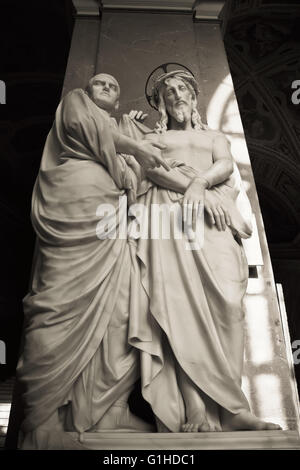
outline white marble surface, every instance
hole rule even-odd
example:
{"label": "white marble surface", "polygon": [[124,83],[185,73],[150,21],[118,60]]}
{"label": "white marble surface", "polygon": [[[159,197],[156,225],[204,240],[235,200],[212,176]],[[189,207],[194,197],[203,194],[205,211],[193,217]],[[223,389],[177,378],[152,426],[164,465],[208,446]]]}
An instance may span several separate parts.
{"label": "white marble surface", "polygon": [[[240,431],[238,432],[191,433],[148,433],[144,434],[138,433],[85,433],[81,442],[86,449],[101,450],[122,450],[126,449],[143,450],[151,449],[154,450],[166,449],[179,450],[227,450],[250,449],[300,449],[300,439],[297,431]],[[78,439],[77,433],[69,433],[73,439]]]}

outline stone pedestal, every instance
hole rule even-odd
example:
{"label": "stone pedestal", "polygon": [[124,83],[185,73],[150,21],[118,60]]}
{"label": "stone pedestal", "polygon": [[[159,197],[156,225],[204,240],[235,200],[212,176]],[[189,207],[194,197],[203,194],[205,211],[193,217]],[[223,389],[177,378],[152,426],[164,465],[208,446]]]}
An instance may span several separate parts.
{"label": "stone pedestal", "polygon": [[[300,449],[300,443],[298,431],[240,431],[238,432],[194,433],[154,433],[150,434],[130,433],[85,433],[80,443],[86,448],[92,450],[163,450],[251,450],[274,449]],[[69,433],[73,439],[77,439],[76,433]]]}

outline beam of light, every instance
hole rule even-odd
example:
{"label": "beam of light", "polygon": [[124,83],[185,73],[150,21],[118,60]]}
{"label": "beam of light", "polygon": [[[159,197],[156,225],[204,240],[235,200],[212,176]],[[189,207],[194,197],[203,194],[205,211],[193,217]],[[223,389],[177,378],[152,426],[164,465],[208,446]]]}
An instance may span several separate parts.
{"label": "beam of light", "polygon": [[269,319],[268,300],[261,295],[247,295],[244,300],[247,314],[246,316],[247,330],[247,339],[248,343],[247,354],[247,359],[255,366],[259,366],[265,364],[271,364],[274,356],[274,349],[272,339],[272,334]]}
{"label": "beam of light", "polygon": [[245,395],[249,402],[250,400],[251,402],[251,395],[250,382],[249,378],[245,375],[243,375],[242,378],[242,389]]}
{"label": "beam of light", "polygon": [[[237,104],[236,99],[233,100],[234,94],[233,82],[232,81],[231,74],[228,74],[218,86],[215,91],[210,100],[207,107],[207,118],[209,126],[215,129],[222,129],[229,132],[234,128],[234,132],[243,133],[243,129]],[[226,119],[225,127],[222,126],[224,119],[224,113],[226,107],[226,116],[227,118],[227,113],[230,114],[230,119]]]}
{"label": "beam of light", "polygon": [[[215,130],[221,130],[225,133],[232,135],[231,144],[231,149],[236,161],[244,164],[249,165],[249,158],[247,146],[245,141],[244,132],[238,106],[234,91],[231,75],[229,73],[218,86],[215,91],[210,100],[207,107],[207,120],[209,127]],[[249,183],[245,189],[248,190]]]}
{"label": "beam of light", "polygon": [[264,419],[262,420],[273,422],[280,425],[283,429],[288,427],[286,417],[285,418],[286,411],[283,403],[279,377],[274,374],[259,374],[254,377],[253,385],[255,396],[257,413],[258,417]]}
{"label": "beam of light", "polygon": [[257,277],[259,278],[250,278],[248,279],[247,294],[252,295],[254,295],[263,294],[265,290],[265,282],[263,278]]}
{"label": "beam of light", "polygon": [[9,417],[11,406],[11,404],[9,403],[1,403],[0,401],[0,437],[6,436],[7,432]]}

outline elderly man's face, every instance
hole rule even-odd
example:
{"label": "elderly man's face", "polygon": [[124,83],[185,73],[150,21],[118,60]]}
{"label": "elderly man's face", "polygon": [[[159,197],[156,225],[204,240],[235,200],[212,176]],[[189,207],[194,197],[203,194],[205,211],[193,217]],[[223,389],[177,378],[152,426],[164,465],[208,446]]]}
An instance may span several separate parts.
{"label": "elderly man's face", "polygon": [[115,78],[110,75],[106,74],[99,74],[91,79],[89,86],[89,93],[91,98],[95,103],[99,107],[109,112],[109,113],[117,109],[119,105],[119,100],[120,88],[118,83]]}
{"label": "elderly man's face", "polygon": [[174,78],[168,78],[165,83],[164,98],[168,114],[179,122],[183,122],[186,118],[190,119],[192,114],[193,104],[193,96],[189,89],[182,79]]}

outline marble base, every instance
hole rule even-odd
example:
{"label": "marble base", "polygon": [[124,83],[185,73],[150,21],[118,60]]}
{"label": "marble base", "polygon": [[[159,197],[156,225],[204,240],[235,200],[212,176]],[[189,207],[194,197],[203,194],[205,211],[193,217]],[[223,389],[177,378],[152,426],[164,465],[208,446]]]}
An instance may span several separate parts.
{"label": "marble base", "polygon": [[[114,432],[86,433],[82,436],[81,444],[86,448],[92,450],[165,450],[237,450],[250,449],[254,450],[261,449],[300,449],[300,437],[298,431],[237,431],[235,432],[193,433],[119,433]],[[78,440],[78,433],[68,433],[74,440]]]}

